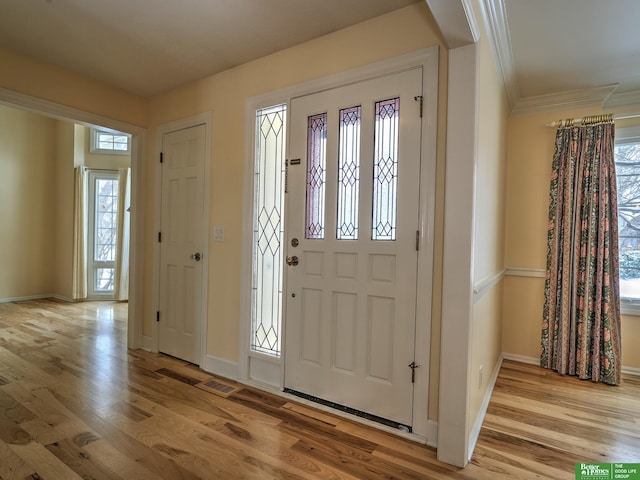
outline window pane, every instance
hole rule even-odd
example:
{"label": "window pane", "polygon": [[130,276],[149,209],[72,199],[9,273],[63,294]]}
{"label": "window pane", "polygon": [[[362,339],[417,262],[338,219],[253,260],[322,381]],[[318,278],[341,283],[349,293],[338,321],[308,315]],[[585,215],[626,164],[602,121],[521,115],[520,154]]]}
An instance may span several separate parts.
{"label": "window pane", "polygon": [[95,210],[94,251],[94,261],[115,261],[115,257],[117,238],[117,216],[118,194],[118,179],[96,179],[95,190]]}
{"label": "window pane", "polygon": [[115,269],[111,268],[96,268],[95,291],[101,291],[106,292],[113,291],[114,287],[114,281]]}
{"label": "window pane", "polygon": [[628,298],[640,298],[640,143],[619,145],[615,146],[616,175],[618,195],[619,260],[620,272],[620,296]]}
{"label": "window pane", "polygon": [[95,144],[99,150],[107,150],[123,152],[127,152],[129,149],[129,144],[130,138],[128,135],[111,133],[107,132],[93,131],[95,135]]}
{"label": "window pane", "polygon": [[375,123],[373,187],[372,226],[372,240],[396,240],[396,232],[397,199],[398,147],[398,128],[399,98],[386,100],[375,103],[376,116]]}
{"label": "window pane", "polygon": [[281,348],[282,286],[282,251],[284,199],[284,164],[286,120],[286,105],[280,105],[266,109],[256,111],[255,191],[253,245],[252,309],[251,350],[279,357]]}
{"label": "window pane", "polygon": [[344,240],[350,239],[354,240],[358,238],[359,177],[360,173],[360,136],[361,106],[340,110],[338,174],[338,196],[337,227],[336,238]]}
{"label": "window pane", "polygon": [[326,171],[326,128],[327,114],[324,113],[308,117],[307,142],[307,180],[306,203],[306,220],[305,239],[324,239],[324,214]]}

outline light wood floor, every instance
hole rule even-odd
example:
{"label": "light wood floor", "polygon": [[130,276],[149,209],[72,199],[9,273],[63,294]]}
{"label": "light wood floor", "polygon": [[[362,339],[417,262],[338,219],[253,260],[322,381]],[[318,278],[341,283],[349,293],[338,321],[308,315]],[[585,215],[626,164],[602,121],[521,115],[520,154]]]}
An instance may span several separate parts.
{"label": "light wood floor", "polygon": [[157,479],[509,479],[573,479],[576,462],[640,462],[640,380],[623,375],[623,386],[613,387],[562,377],[538,367],[504,361],[472,461],[464,470],[437,462],[434,450],[214,376],[167,356],[126,350],[126,305],[107,303],[68,304],[46,300],[0,304],[0,479],[111,479],[134,480]]}

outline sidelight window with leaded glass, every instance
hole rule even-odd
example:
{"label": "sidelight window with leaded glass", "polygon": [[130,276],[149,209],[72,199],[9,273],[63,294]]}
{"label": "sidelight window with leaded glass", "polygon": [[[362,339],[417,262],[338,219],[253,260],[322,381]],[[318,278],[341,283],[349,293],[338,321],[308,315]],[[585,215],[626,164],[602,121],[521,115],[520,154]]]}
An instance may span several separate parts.
{"label": "sidelight window with leaded glass", "polygon": [[279,357],[281,350],[282,282],[282,263],[285,166],[286,105],[282,104],[256,111],[254,219],[253,226],[253,252],[251,350]]}
{"label": "sidelight window with leaded glass", "polygon": [[398,160],[399,98],[394,98],[375,103],[374,155],[372,216],[372,240],[396,240]]}

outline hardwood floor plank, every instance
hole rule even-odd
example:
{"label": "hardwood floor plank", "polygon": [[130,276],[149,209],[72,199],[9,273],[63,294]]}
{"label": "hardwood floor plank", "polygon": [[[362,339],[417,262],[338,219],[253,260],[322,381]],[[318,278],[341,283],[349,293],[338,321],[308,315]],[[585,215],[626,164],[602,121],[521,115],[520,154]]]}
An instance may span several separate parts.
{"label": "hardwood floor plank", "polygon": [[93,458],[88,452],[79,446],[71,439],[66,439],[47,445],[46,448],[60,460],[83,479],[89,478],[93,480],[123,480],[106,466]]}
{"label": "hardwood floor plank", "polygon": [[[438,462],[435,449],[306,405],[209,374],[186,362],[160,354],[126,349],[126,305],[109,302],[68,303],[46,300],[0,304],[0,479],[73,479],[80,478],[137,480],[282,479],[324,480],[411,479],[432,480],[573,479],[575,462],[638,462],[640,458],[640,378],[624,375],[621,386],[612,387],[557,374],[536,366],[509,361],[503,362],[471,462],[464,470]],[[217,384],[230,386],[221,393],[214,391]]]}
{"label": "hardwood floor plank", "polygon": [[35,469],[19,456],[12,451],[4,441],[0,440],[0,478],[7,480],[23,480],[36,474]]}
{"label": "hardwood floor plank", "polygon": [[77,474],[54,455],[41,444],[32,441],[26,444],[18,445],[8,445],[11,450],[30,466],[34,468],[36,474],[40,477],[47,480],[84,480]]}

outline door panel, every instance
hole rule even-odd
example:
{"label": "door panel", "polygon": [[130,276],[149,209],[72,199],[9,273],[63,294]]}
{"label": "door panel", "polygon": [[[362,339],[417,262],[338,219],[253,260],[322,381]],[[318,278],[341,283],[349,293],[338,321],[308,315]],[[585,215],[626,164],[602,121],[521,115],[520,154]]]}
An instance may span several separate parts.
{"label": "door panel", "polygon": [[195,259],[194,255],[202,252],[202,228],[204,217],[204,192],[205,126],[201,125],[163,135],[161,245],[159,351],[196,364],[200,363],[201,328],[202,318],[201,306],[203,261]]}
{"label": "door panel", "polygon": [[[413,388],[410,364],[414,359],[417,264],[416,237],[418,226],[421,121],[417,96],[421,95],[422,69],[403,72],[294,99],[291,104],[290,158],[294,159],[288,170],[287,218],[288,222],[288,257],[298,256],[299,264],[287,266],[285,387],[407,425],[412,425]],[[389,108],[393,119],[385,120],[384,108]],[[325,163],[317,159],[326,155]]]}

